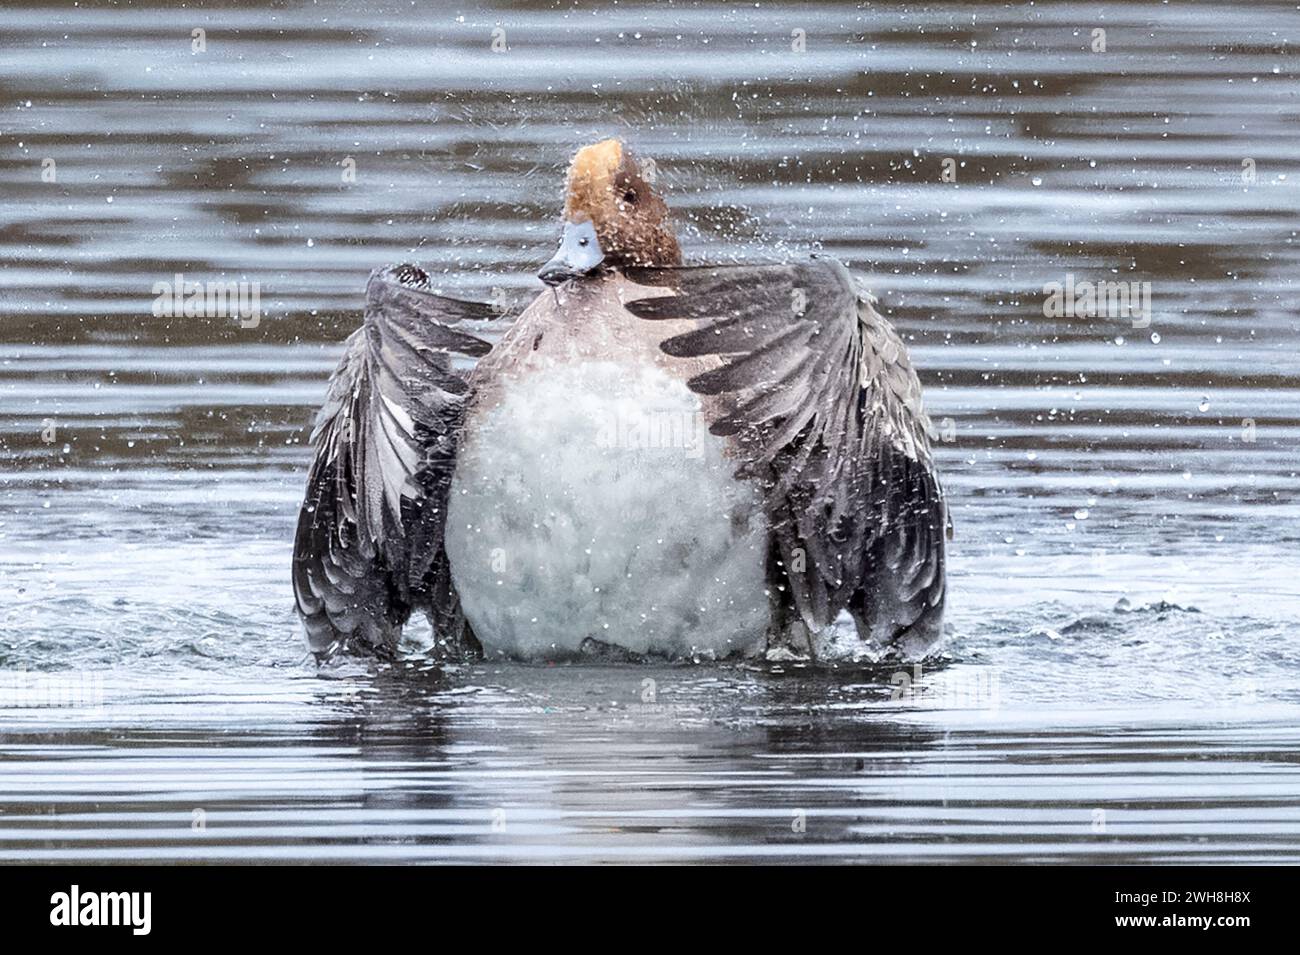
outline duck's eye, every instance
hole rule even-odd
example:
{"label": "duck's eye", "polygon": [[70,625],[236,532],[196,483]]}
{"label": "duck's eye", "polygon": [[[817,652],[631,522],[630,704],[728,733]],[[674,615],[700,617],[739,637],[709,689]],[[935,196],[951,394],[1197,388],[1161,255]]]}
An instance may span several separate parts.
{"label": "duck's eye", "polygon": [[589,238],[583,237],[578,240],[578,244],[582,247],[586,247],[589,243]]}
{"label": "duck's eye", "polygon": [[625,202],[631,204],[636,202],[637,194],[633,191],[630,190],[624,193],[623,199]]}

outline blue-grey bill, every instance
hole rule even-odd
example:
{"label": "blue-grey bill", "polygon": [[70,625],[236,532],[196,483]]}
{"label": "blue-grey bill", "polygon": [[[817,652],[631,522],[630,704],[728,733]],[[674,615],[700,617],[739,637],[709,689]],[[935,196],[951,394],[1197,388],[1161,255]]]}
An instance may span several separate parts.
{"label": "blue-grey bill", "polygon": [[586,275],[601,265],[605,257],[591,220],[580,222],[565,222],[557,253],[537,272],[540,279],[547,284],[556,285],[568,280]]}

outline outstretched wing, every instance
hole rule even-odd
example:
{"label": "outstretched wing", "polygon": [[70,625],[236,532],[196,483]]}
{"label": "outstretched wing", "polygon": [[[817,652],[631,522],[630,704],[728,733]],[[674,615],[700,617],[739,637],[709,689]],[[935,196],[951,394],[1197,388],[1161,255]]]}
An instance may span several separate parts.
{"label": "outstretched wing", "polygon": [[929,421],[923,410],[920,385],[899,336],[873,308],[869,296],[840,262],[819,258],[796,264],[628,270],[628,277],[639,284],[670,288],[676,294],[633,301],[626,308],[644,319],[693,321],[696,327],[666,340],[661,348],[674,357],[717,356],[718,366],[693,377],[688,385],[716,409],[710,431],[730,438],[740,463],[738,474],[756,479],[761,486],[792,602],[810,628],[825,627],[845,608],[854,615],[860,635],[911,653],[921,653],[940,636],[945,587],[944,551],[947,514],[928,444]]}
{"label": "outstretched wing", "polygon": [[321,659],[342,648],[391,654],[414,602],[432,602],[436,617],[457,612],[442,547],[446,500],[468,385],[452,356],[481,357],[491,349],[487,342],[454,326],[463,321],[492,319],[498,314],[493,306],[441,297],[428,291],[428,276],[415,266],[403,265],[374,271],[367,286],[364,322],[347,340],[345,354],[333,374],[312,435],[315,452],[295,538],[293,572],[295,599],[312,651]]}

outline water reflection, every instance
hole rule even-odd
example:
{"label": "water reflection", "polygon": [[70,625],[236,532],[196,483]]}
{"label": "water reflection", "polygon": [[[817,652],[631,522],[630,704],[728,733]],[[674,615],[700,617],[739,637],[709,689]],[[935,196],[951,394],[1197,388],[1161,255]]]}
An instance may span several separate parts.
{"label": "water reflection", "polygon": [[[891,690],[864,677],[636,668],[533,668],[513,666],[484,671],[293,678],[279,687],[284,698],[235,701],[220,680],[207,700],[181,693],[149,702],[132,693],[93,716],[65,713],[42,728],[40,714],[7,714],[0,858],[202,860],[561,860],[658,861],[768,859],[1154,861],[1251,858],[1295,861],[1300,812],[1295,805],[1294,710],[1265,709],[1187,728],[1180,713],[1133,709],[1088,714],[924,710],[880,703]],[[645,680],[655,680],[656,703],[644,704]]]}

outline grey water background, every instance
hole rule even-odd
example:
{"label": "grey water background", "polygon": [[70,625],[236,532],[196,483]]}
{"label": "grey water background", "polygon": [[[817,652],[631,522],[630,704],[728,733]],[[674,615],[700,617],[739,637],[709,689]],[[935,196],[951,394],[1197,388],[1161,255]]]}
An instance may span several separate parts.
{"label": "grey water background", "polygon": [[[1294,57],[1300,14],[1289,4],[578,5],[204,4],[181,10],[87,2],[4,6],[0,25],[0,861],[552,861],[1293,862],[1300,858],[1300,545],[1298,267],[1300,90]],[[415,260],[454,295],[525,297],[552,247],[563,167],[575,146],[613,133],[654,159],[693,261],[776,258],[824,249],[869,274],[883,311],[905,333],[945,440],[936,448],[953,511],[948,648],[919,671],[698,666],[598,667],[487,664],[440,672],[415,653],[392,669],[350,664],[316,672],[298,635],[287,572],[313,414],[373,266]],[[263,316],[255,329],[230,318],[154,318],[152,286],[180,272],[189,279],[259,282]],[[1152,319],[1044,317],[1044,285],[1067,277],[1151,282]]]}

